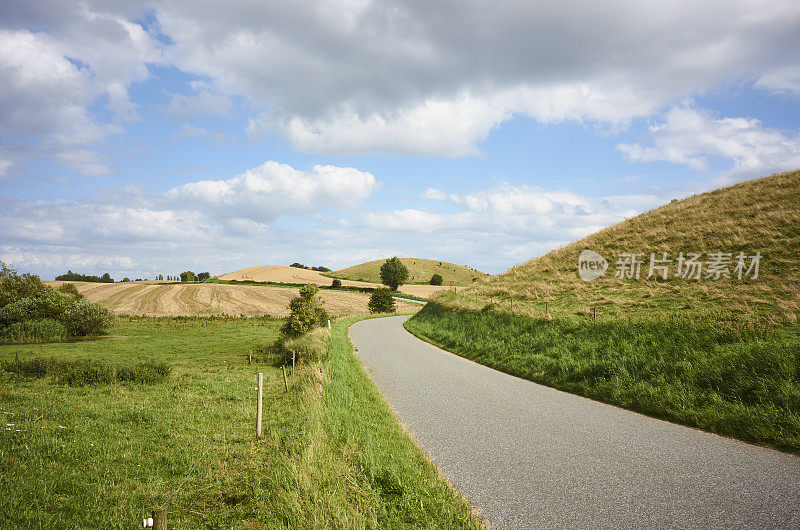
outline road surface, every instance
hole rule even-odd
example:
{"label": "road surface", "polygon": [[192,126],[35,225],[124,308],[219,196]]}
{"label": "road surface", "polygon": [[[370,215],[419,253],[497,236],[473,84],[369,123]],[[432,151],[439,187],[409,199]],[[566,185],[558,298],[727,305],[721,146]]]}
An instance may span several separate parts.
{"label": "road surface", "polygon": [[680,426],[566,393],[498,372],[434,347],[412,336],[401,326],[408,316],[359,321],[350,328],[351,339],[366,369],[406,428],[466,499],[496,528],[800,528],[800,457]]}

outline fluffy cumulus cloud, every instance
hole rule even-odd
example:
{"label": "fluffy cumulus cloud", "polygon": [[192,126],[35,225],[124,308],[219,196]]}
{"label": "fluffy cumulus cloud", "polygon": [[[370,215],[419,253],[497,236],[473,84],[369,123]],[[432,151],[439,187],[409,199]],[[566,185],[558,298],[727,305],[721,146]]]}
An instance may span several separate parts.
{"label": "fluffy cumulus cloud", "polygon": [[[147,64],[161,63],[161,54],[158,44],[143,28],[123,15],[93,10],[87,4],[73,5],[62,2],[9,2],[0,7],[0,82],[3,89],[0,98],[0,140],[12,146],[16,142],[25,145],[38,141],[39,152],[88,175],[108,174],[112,169],[99,161],[99,155],[86,149],[90,144],[100,143],[122,130],[118,124],[135,118],[136,110],[127,90],[133,82],[145,79],[148,74]],[[99,104],[112,118],[98,116],[95,106]],[[21,150],[11,149],[13,155]]]}
{"label": "fluffy cumulus cloud", "polygon": [[509,1],[386,2],[365,0],[305,0],[285,2],[151,0],[139,3],[88,1],[77,5],[54,1],[5,3],[0,24],[0,79],[7,92],[0,110],[0,134],[72,132],[99,125],[89,109],[100,101],[122,121],[137,113],[128,93],[132,83],[147,78],[149,64],[169,65],[198,78],[193,94],[175,94],[163,110],[180,120],[198,114],[227,117],[232,113],[231,96],[242,97],[250,114],[248,130],[254,138],[277,133],[301,151],[333,154],[374,153],[457,156],[474,154],[490,130],[519,114],[545,122],[567,120],[594,121],[619,126],[634,118],[648,117],[680,98],[700,94],[724,84],[754,82],[756,87],[773,92],[798,93],[800,4],[787,0],[758,4],[745,0],[688,1],[602,2],[583,0],[544,4]]}
{"label": "fluffy cumulus cloud", "polygon": [[159,3],[155,10],[163,31],[175,41],[167,53],[177,67],[210,78],[220,92],[242,95],[264,110],[249,123],[251,134],[282,134],[299,150],[337,154],[371,152],[456,156],[473,153],[492,128],[518,114],[542,121],[579,120],[624,124],[629,119],[648,116],[681,97],[702,93],[723,83],[760,80],[762,87],[775,87],[782,69],[797,67],[800,50],[795,36],[800,30],[800,5],[789,1],[755,5],[748,1],[643,3],[571,1],[545,5],[520,2],[401,2],[390,5],[375,1],[331,2],[322,0],[285,3],[228,2],[214,5],[171,2]]}
{"label": "fluffy cumulus cloud", "polygon": [[736,117],[715,117],[710,112],[699,109],[678,106],[670,109],[664,117],[664,121],[649,126],[650,145],[635,144],[618,144],[618,148],[628,159],[641,162],[666,161],[685,165],[696,170],[706,170],[711,157],[718,157],[733,161],[734,167],[727,175],[748,177],[793,169],[800,167],[800,131],[788,135],[779,130],[765,127],[756,119]]}
{"label": "fluffy cumulus cloud", "polygon": [[38,267],[50,271],[65,261],[65,256],[79,255],[84,248],[86,255],[133,259],[164,263],[176,256],[204,256],[214,261],[226,261],[218,253],[239,248],[258,248],[265,242],[283,241],[284,251],[297,244],[292,228],[276,232],[271,227],[283,217],[309,217],[316,213],[325,212],[335,214],[358,208],[380,185],[372,174],[346,167],[316,165],[310,171],[301,171],[284,164],[267,162],[233,178],[190,182],[161,194],[146,194],[134,187],[111,189],[81,200],[38,201],[3,199],[0,217],[0,240],[5,244],[0,250],[0,259],[13,262],[20,267]]}

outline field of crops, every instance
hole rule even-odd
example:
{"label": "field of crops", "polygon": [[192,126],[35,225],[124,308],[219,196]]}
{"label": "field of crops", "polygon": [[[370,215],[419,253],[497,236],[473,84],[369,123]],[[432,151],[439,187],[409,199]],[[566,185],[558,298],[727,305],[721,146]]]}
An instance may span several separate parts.
{"label": "field of crops", "polygon": [[[215,284],[179,284],[148,282],[131,282],[108,284],[81,282],[72,282],[89,301],[105,303],[118,314],[149,316],[189,316],[234,315],[256,316],[269,315],[280,319],[289,315],[288,305],[290,300],[298,295],[298,288],[294,287]],[[361,292],[322,290],[318,296],[322,306],[335,318],[368,313],[367,304],[370,295]],[[399,301],[396,308],[400,312],[411,312],[419,309],[419,305]],[[65,282],[46,282],[56,287]]]}

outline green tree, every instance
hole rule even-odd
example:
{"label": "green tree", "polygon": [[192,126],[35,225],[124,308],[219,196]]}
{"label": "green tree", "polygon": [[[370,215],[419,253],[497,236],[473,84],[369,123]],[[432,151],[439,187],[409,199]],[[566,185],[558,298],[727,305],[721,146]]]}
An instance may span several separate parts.
{"label": "green tree", "polygon": [[197,279],[198,281],[202,281],[211,277],[209,272],[202,272],[197,275]]}
{"label": "green tree", "polygon": [[441,275],[437,273],[433,274],[429,281],[430,286],[431,285],[435,285],[440,286],[443,284],[443,279]]}
{"label": "green tree", "polygon": [[300,296],[293,299],[289,304],[290,314],[281,331],[288,337],[298,337],[303,335],[312,329],[316,326],[324,325],[329,317],[327,312],[321,307],[317,305],[316,295],[319,290],[317,286],[313,284],[306,284],[300,288]]}
{"label": "green tree", "polygon": [[341,280],[337,279],[334,279],[332,282],[331,287],[334,288],[339,288],[343,285],[342,284]]}
{"label": "green tree", "polygon": [[185,271],[180,274],[181,283],[182,282],[192,282],[197,280],[197,278],[194,272],[190,271]]}
{"label": "green tree", "polygon": [[380,269],[380,275],[382,283],[388,286],[392,291],[396,291],[400,285],[404,284],[408,278],[408,270],[396,256],[386,260]]}
{"label": "green tree", "polygon": [[388,289],[384,288],[377,288],[372,294],[368,303],[368,309],[373,313],[394,313],[396,308],[392,292]]}

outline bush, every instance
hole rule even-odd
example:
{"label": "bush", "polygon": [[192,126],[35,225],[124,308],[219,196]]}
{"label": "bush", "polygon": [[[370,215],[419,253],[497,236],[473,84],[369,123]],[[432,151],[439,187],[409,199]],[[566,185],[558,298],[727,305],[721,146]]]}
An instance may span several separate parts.
{"label": "bush", "polygon": [[208,272],[202,272],[197,275],[197,280],[199,281],[203,281],[210,278],[210,273]]}
{"label": "bush", "polygon": [[284,335],[295,338],[301,336],[317,326],[325,325],[329,317],[327,311],[317,305],[315,297],[319,290],[317,286],[313,284],[306,284],[300,288],[300,296],[292,300],[289,306],[290,310],[290,314],[282,329]]}
{"label": "bush", "polygon": [[98,303],[94,303],[84,300],[79,300],[65,309],[60,319],[71,335],[76,336],[96,335],[105,333],[114,321],[114,315],[110,309],[103,305]]}
{"label": "bush", "polygon": [[48,318],[18,321],[0,329],[0,338],[5,341],[14,342],[36,342],[57,341],[62,339],[68,335],[67,329],[58,321]]}
{"label": "bush", "polygon": [[77,299],[84,299],[83,295],[80,293],[75,285],[71,283],[65,283],[60,286],[57,290],[60,292],[68,294],[73,296]]}
{"label": "bush", "polygon": [[197,277],[194,272],[190,271],[185,271],[180,274],[180,278],[181,282],[190,282],[197,281]]}
{"label": "bush", "polygon": [[437,273],[433,274],[429,281],[430,286],[431,285],[435,285],[440,286],[443,284],[443,279],[441,275]]}
{"label": "bush", "polygon": [[388,289],[384,288],[377,288],[372,294],[368,303],[369,310],[373,313],[394,313],[396,307],[392,292]]}
{"label": "bush", "polygon": [[341,280],[337,279],[334,279],[332,282],[331,287],[334,288],[340,288],[342,287],[342,283]]}
{"label": "bush", "polygon": [[164,363],[145,362],[137,365],[120,367],[93,360],[66,360],[44,359],[38,357],[23,361],[17,360],[0,364],[0,370],[30,378],[40,378],[50,374],[53,382],[73,386],[105,384],[115,381],[127,381],[142,384],[155,384],[167,380],[171,371],[171,367]]}
{"label": "bush", "polygon": [[386,260],[380,269],[380,275],[382,283],[388,286],[392,291],[396,291],[399,286],[405,283],[408,277],[408,270],[396,256]]}

